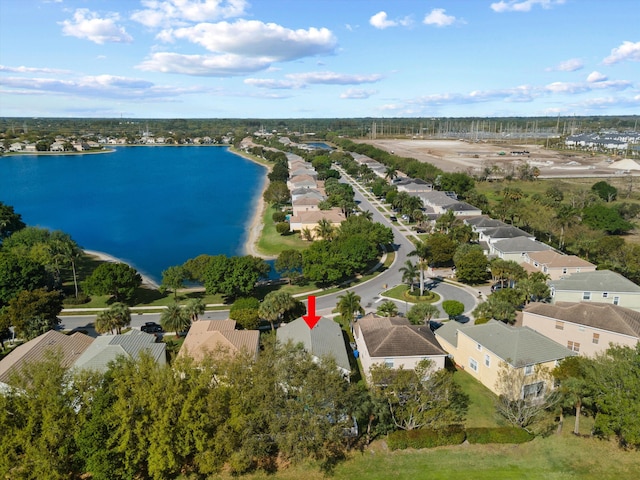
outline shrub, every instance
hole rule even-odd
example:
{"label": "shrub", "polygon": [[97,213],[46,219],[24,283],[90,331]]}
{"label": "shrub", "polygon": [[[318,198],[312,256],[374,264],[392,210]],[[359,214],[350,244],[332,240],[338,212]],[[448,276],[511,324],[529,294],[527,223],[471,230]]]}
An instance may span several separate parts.
{"label": "shrub", "polygon": [[78,305],[88,303],[91,299],[86,293],[82,292],[80,292],[77,298],[73,295],[65,297],[64,302],[64,304],[74,305]]}
{"label": "shrub", "polygon": [[520,443],[524,443],[530,441],[534,438],[534,435],[527,432],[523,429],[515,427],[500,427],[496,428],[468,428],[466,431],[468,441],[473,444],[502,443],[511,443],[515,444]]}
{"label": "shrub", "polygon": [[284,222],[286,220],[286,216],[284,212],[280,211],[277,211],[272,214],[272,220],[276,223]]}
{"label": "shrub", "polygon": [[429,429],[403,430],[395,431],[388,435],[387,440],[388,447],[392,450],[411,448],[417,449],[426,448],[430,448],[447,445],[458,445],[465,441],[465,430],[460,426],[452,426],[445,429],[439,429],[435,430]]}
{"label": "shrub", "polygon": [[290,229],[290,226],[288,222],[281,222],[276,224],[276,230],[280,235],[284,235],[289,233]]}

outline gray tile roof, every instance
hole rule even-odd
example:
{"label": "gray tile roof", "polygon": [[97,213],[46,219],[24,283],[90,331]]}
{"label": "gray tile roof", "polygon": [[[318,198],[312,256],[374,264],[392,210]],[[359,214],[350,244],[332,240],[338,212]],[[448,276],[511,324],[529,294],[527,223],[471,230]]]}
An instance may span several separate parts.
{"label": "gray tile roof", "polygon": [[290,340],[295,344],[302,343],[306,351],[319,358],[326,356],[332,356],[339,367],[348,372],[350,371],[350,364],[342,329],[339,324],[330,319],[322,317],[315,326],[311,330],[303,318],[299,318],[294,321],[282,326],[277,329],[276,335],[278,342],[285,343]]}
{"label": "gray tile roof", "polygon": [[489,228],[493,228],[501,226],[507,226],[507,224],[499,220],[493,219],[489,217],[485,216],[480,216],[476,217],[470,218],[464,220],[464,222],[478,230]]}
{"label": "gray tile roof", "polygon": [[559,302],[555,304],[531,303],[525,308],[525,312],[587,326],[640,338],[640,312],[626,308],[609,304],[586,302]]}
{"label": "gray tile roof", "polygon": [[613,292],[640,293],[640,287],[626,278],[619,274],[608,270],[598,270],[598,271],[574,273],[564,278],[556,280],[550,281],[549,285],[557,291],[580,291]]}
{"label": "gray tile roof", "polygon": [[373,314],[369,314],[358,320],[356,328],[359,328],[370,355],[375,358],[388,357],[419,356],[447,355],[428,326],[421,326],[411,325],[406,319],[399,317],[379,317]]}
{"label": "gray tile roof", "polygon": [[[454,325],[457,329],[458,335],[464,334],[514,367],[519,368],[526,365],[544,363],[574,355],[575,353],[535,331],[527,327],[514,327],[498,321],[492,320],[485,324],[464,326],[460,325]],[[446,325],[437,330],[439,332],[448,325]]]}
{"label": "gray tile roof", "polygon": [[53,330],[51,330],[15,348],[13,351],[0,361],[0,382],[5,383],[9,380],[13,372],[19,372],[26,363],[35,363],[43,361],[46,358],[47,352],[55,352],[60,351],[62,355],[61,364],[65,367],[70,367],[92,343],[94,339],[84,334],[78,332],[71,335],[67,335]]}
{"label": "gray tile roof", "polygon": [[143,351],[149,353],[156,362],[162,365],[166,364],[166,345],[163,343],[156,343],[156,336],[135,330],[131,330],[129,333],[120,335],[104,335],[97,337],[94,341],[75,362],[73,366],[78,369],[88,369],[98,371],[106,371],[110,362],[115,360],[120,356],[124,356],[137,359]]}
{"label": "gray tile roof", "polygon": [[527,237],[520,236],[518,237],[499,240],[493,243],[494,248],[499,251],[505,253],[518,253],[542,251],[551,250],[552,248],[545,244]]}
{"label": "gray tile roof", "polygon": [[533,238],[535,236],[511,225],[506,225],[493,228],[487,228],[482,234],[492,239],[501,238],[529,237]]}

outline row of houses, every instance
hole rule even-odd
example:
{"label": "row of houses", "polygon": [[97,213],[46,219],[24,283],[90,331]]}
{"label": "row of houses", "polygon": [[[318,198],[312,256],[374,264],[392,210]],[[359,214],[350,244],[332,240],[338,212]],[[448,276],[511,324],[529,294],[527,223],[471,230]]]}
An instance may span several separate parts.
{"label": "row of houses", "polygon": [[570,135],[564,140],[567,147],[580,148],[592,150],[613,150],[624,151],[630,148],[631,145],[640,145],[640,133],[636,132],[606,132],[602,133],[586,133]]}

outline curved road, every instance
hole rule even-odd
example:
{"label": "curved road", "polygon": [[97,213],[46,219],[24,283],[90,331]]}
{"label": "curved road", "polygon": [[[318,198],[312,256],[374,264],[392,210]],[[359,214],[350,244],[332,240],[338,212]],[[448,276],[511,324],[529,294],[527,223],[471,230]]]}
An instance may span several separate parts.
{"label": "curved road", "polygon": [[[413,232],[406,230],[404,226],[393,224],[378,209],[388,210],[375,199],[375,206],[362,192],[363,188],[351,177],[339,167],[337,167],[342,176],[342,180],[351,184],[355,192],[355,199],[361,209],[372,212],[374,221],[391,226],[394,234],[394,242],[395,258],[393,264],[385,271],[369,281],[347,288],[361,297],[361,304],[367,313],[375,311],[378,303],[382,301],[381,293],[385,290],[385,285],[394,286],[402,283],[402,275],[400,271],[407,259],[416,259],[407,255],[415,248],[413,244],[406,235],[415,235]],[[432,282],[432,290],[441,296],[441,300],[457,300],[463,303],[465,307],[464,313],[460,319],[461,323],[468,321],[470,312],[474,309],[477,303],[475,295],[471,293],[471,288],[460,287],[440,281]],[[61,316],[61,327],[66,330],[77,329],[88,330],[94,337],[93,324],[96,315],[84,315],[80,316]],[[338,297],[343,291],[316,297],[316,308],[319,315],[330,316],[338,303]],[[146,321],[154,321],[159,323],[159,314],[139,314],[135,311],[132,315],[131,327],[138,328]],[[212,311],[207,313],[201,318],[206,319],[228,319],[228,311]],[[405,313],[410,306],[407,302],[392,299],[398,307],[399,312]]]}

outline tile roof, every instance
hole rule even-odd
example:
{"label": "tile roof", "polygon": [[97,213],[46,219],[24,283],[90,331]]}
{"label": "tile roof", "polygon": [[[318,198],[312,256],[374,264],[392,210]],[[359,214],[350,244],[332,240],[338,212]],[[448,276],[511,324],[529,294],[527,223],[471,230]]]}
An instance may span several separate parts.
{"label": "tile roof", "polygon": [[193,322],[179,352],[178,356],[182,356],[189,355],[197,361],[199,361],[217,352],[225,352],[232,355],[243,352],[257,356],[259,344],[259,331],[255,330],[235,330],[236,322],[232,320],[201,320]]}
{"label": "tile roof", "polygon": [[120,356],[127,356],[136,360],[144,350],[159,364],[163,366],[166,362],[166,344],[162,343],[157,343],[157,339],[154,335],[136,330],[132,330],[126,334],[116,335],[103,335],[96,338],[93,342],[74,363],[73,367],[79,369],[88,369],[98,371],[107,371],[109,363],[115,360]]}
{"label": "tile roof", "polygon": [[548,251],[532,252],[527,255],[532,260],[551,268],[574,267],[595,267],[595,265],[581,258],[574,255],[565,255],[553,250],[546,250]]}
{"label": "tile roof", "polygon": [[640,287],[620,274],[607,270],[598,270],[596,271],[574,273],[563,278],[556,280],[550,281],[549,285],[557,291],[591,291],[636,293],[640,293]]}
{"label": "tile roof", "polygon": [[492,320],[485,324],[477,325],[462,325],[449,322],[437,330],[437,335],[442,337],[456,347],[458,338],[454,338],[456,331],[458,336],[462,333],[516,368],[531,364],[538,364],[560,359],[576,354],[563,346],[551,340],[539,333],[527,327],[514,327],[498,321]]}
{"label": "tile roof", "polygon": [[525,308],[524,312],[578,324],[640,338],[640,312],[626,308],[610,304],[587,302],[559,302],[555,304],[531,303]]}
{"label": "tile roof", "polygon": [[388,357],[447,355],[440,346],[433,333],[428,326],[421,326],[411,325],[406,319],[399,317],[380,317],[370,313],[358,320],[356,326],[360,331],[367,346],[370,356],[375,358]]}
{"label": "tile roof", "polygon": [[48,352],[55,352],[58,350],[62,353],[62,358],[61,362],[64,367],[70,367],[92,343],[94,339],[84,334],[77,332],[71,335],[66,335],[55,330],[51,330],[17,347],[4,358],[0,362],[0,382],[7,383],[14,371],[18,373],[26,363],[35,363],[43,361]]}
{"label": "tile roof", "polygon": [[531,252],[551,250],[551,247],[545,244],[528,237],[522,236],[518,236],[518,237],[499,240],[493,243],[493,247],[503,253],[516,253]]}
{"label": "tile roof", "polygon": [[320,358],[324,356],[332,356],[340,368],[348,372],[350,371],[350,365],[344,337],[342,329],[338,323],[331,319],[322,317],[311,330],[303,318],[299,318],[289,323],[278,328],[276,332],[277,340],[282,343],[286,343],[289,339],[295,344],[302,343],[305,349],[314,356]]}
{"label": "tile roof", "polygon": [[485,236],[493,239],[500,238],[530,237],[533,239],[534,235],[528,233],[518,228],[511,225],[501,226],[492,228],[488,228],[481,233]]}
{"label": "tile roof", "polygon": [[494,219],[486,216],[480,216],[476,217],[470,218],[464,220],[464,222],[476,228],[476,229],[480,229],[493,228],[501,226],[507,226],[507,224],[499,220]]}

